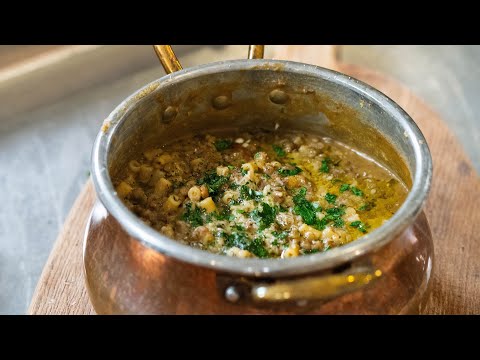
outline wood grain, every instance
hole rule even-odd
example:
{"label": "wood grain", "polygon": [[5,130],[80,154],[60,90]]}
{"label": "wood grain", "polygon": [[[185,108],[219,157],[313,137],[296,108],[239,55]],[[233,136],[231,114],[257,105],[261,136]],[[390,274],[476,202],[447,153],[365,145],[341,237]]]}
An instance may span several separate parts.
{"label": "wood grain", "polygon": [[82,253],[83,245],[83,237],[86,224],[95,200],[95,195],[92,180],[88,181],[75,202],[66,220],[62,231],[59,235],[45,266],[31,302],[28,312],[30,314],[95,314],[94,310],[90,303],[84,282]]}
{"label": "wood grain", "polygon": [[[287,58],[298,61],[317,62],[313,59],[323,59],[322,63],[361,80],[379,89],[398,103],[412,116],[424,134],[432,153],[434,168],[432,190],[426,206],[426,211],[434,238],[435,254],[435,261],[431,295],[426,307],[422,310],[422,314],[480,314],[480,239],[479,235],[480,211],[480,180],[463,150],[461,145],[437,114],[407,89],[395,80],[371,70],[352,65],[330,62],[331,57],[325,56],[325,48],[313,46],[303,47],[288,46],[274,50],[276,58]],[[29,314],[93,314],[84,285],[82,257],[82,244],[85,225],[94,201],[93,187],[90,180],[74,205],[59,236],[45,267],[32,300]],[[336,54],[336,49],[327,48],[328,54]]]}

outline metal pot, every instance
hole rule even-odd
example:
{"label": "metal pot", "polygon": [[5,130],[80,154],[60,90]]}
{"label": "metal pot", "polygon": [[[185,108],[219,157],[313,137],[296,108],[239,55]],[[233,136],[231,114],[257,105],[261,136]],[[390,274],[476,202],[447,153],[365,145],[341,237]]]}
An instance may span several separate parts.
{"label": "metal pot", "polygon": [[[287,61],[249,59],[212,63],[174,72],[150,83],[126,99],[109,115],[95,141],[92,157],[92,175],[98,199],[87,228],[84,255],[86,281],[91,300],[97,313],[279,313],[402,313],[415,311],[425,293],[431,273],[433,257],[431,236],[424,213],[419,216],[429,191],[432,173],[431,156],[424,137],[410,116],[388,97],[368,85],[346,75],[316,66]],[[180,136],[218,128],[235,130],[259,127],[273,130],[278,126],[330,136],[367,155],[393,172],[409,187],[409,193],[403,205],[387,223],[353,242],[327,252],[286,259],[244,259],[219,255],[189,247],[166,237],[144,223],[126,208],[116,195],[111,179],[131,157],[150,145],[173,141]],[[181,68],[170,47],[157,47],[167,72]],[[260,48],[252,48],[251,57],[259,57],[262,53]]]}

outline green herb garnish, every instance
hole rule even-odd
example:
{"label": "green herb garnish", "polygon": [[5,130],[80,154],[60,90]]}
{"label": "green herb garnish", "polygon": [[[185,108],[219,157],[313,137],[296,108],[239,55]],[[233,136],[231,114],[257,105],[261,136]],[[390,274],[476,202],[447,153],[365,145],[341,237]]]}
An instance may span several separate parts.
{"label": "green herb garnish", "polygon": [[339,227],[339,228],[344,226],[344,220],[340,217],[345,214],[345,211],[343,207],[335,207],[326,210],[326,216],[321,220],[323,220],[325,225],[329,222],[333,222],[334,227]]}
{"label": "green herb garnish", "polygon": [[265,258],[269,256],[269,252],[265,249],[263,240],[259,238],[255,238],[247,247],[246,249],[255,255],[260,258]]}
{"label": "green herb garnish", "polygon": [[305,199],[306,193],[306,188],[302,187],[299,191],[293,198],[293,200],[295,205],[294,209],[294,213],[301,216],[304,222],[309,225],[313,225],[317,219],[316,214],[317,210],[312,203]]}
{"label": "green herb garnish", "polygon": [[367,211],[371,210],[374,206],[374,204],[370,203],[366,203],[362,205],[358,208],[358,211]]}
{"label": "green herb garnish", "polygon": [[286,239],[288,235],[288,231],[284,231],[280,232],[276,231],[272,231],[272,235],[276,238],[280,240],[282,240]]}
{"label": "green herb garnish", "polygon": [[274,221],[277,213],[277,209],[271,206],[264,202],[260,203],[260,207],[254,210],[250,214],[252,219],[257,223],[259,227],[259,231],[262,231],[270,226]]}
{"label": "green herb garnish", "polygon": [[216,141],[215,142],[214,144],[217,150],[218,151],[222,151],[227,149],[231,147],[233,143],[231,140],[227,139],[220,139]]}
{"label": "green herb garnish", "polygon": [[350,189],[350,185],[348,184],[342,184],[340,187],[340,192],[342,193]]}
{"label": "green herb garnish", "polygon": [[363,233],[366,233],[367,231],[365,227],[367,226],[361,221],[355,221],[351,223],[350,222],[350,226],[356,228]]}
{"label": "green herb garnish", "polygon": [[302,254],[305,255],[312,254],[320,252],[320,250],[318,249],[306,249],[302,251]]}
{"label": "green herb garnish", "polygon": [[269,257],[268,251],[265,249],[263,239],[257,238],[252,241],[249,237],[244,231],[244,228],[240,226],[236,226],[238,231],[235,231],[230,234],[224,232],[220,234],[225,238],[225,245],[230,248],[232,247],[236,247],[243,250],[246,250],[261,258]]}
{"label": "green herb garnish", "polygon": [[279,174],[284,177],[297,175],[298,174],[302,172],[302,169],[297,166],[295,166],[295,168],[291,170],[290,169],[280,168],[278,171]]}
{"label": "green herb garnish", "polygon": [[212,213],[212,216],[216,219],[220,221],[225,220],[230,220],[231,216],[231,212],[227,209],[226,209],[220,213],[216,212]]}
{"label": "green herb garnish", "polygon": [[286,154],[285,150],[281,147],[277,145],[273,144],[272,147],[278,157],[285,157],[286,155]]}
{"label": "green herb garnish", "polygon": [[342,193],[348,190],[350,190],[354,195],[359,196],[363,196],[363,192],[361,190],[354,186],[352,186],[348,184],[342,184],[340,187],[340,192]]}
{"label": "green herb garnish", "polygon": [[330,169],[329,168],[329,162],[331,162],[332,161],[328,158],[326,158],[322,160],[322,164],[320,168],[320,172],[324,173],[328,173]]}
{"label": "green herb garnish", "polygon": [[363,192],[359,189],[357,187],[351,186],[350,189],[353,194],[360,197],[363,196]]}
{"label": "green herb garnish", "polygon": [[325,199],[328,203],[333,204],[334,204],[337,198],[337,195],[332,194],[328,193],[325,195]]}
{"label": "green herb garnish", "polygon": [[216,174],[216,170],[214,169],[205,173],[204,177],[200,178],[197,182],[200,186],[201,185],[205,184],[207,187],[210,195],[213,196],[218,195],[218,194],[222,186],[228,183],[229,178],[225,176],[220,176]]}
{"label": "green herb garnish", "polygon": [[237,247],[243,250],[247,248],[250,241],[248,235],[243,232],[239,231],[241,232],[232,232],[231,234],[223,233],[223,237],[225,238],[225,243],[227,247]]}
{"label": "green herb garnish", "polygon": [[181,217],[181,219],[189,223],[193,228],[203,225],[202,210],[196,206],[193,210],[191,203],[187,203],[185,211]]}
{"label": "green herb garnish", "polygon": [[330,221],[333,221],[338,218],[339,218],[346,213],[345,212],[344,207],[333,207],[335,208],[330,208],[326,210],[327,215],[326,216],[325,218]]}
{"label": "green herb garnish", "polygon": [[259,200],[263,197],[263,193],[260,191],[255,191],[247,186],[245,185],[241,185],[240,190],[240,198],[244,200]]}

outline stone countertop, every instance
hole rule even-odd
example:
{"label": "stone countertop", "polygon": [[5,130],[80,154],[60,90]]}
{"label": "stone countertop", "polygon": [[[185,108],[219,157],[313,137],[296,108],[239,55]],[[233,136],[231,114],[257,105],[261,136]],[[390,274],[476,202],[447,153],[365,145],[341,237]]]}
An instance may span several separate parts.
{"label": "stone countertop", "polygon": [[[115,54],[104,54],[96,60],[103,63],[108,56],[115,59],[108,77],[94,77],[81,88],[68,85],[83,74],[80,70],[71,74],[72,79],[67,82],[64,77],[50,77],[44,88],[34,91],[46,91],[57,84],[62,84],[66,90],[62,96],[51,97],[49,102],[31,107],[17,108],[15,112],[0,111],[0,185],[4,198],[4,205],[0,209],[0,314],[25,313],[42,269],[57,235],[72,204],[89,175],[89,163],[92,144],[102,121],[116,105],[132,92],[148,82],[164,74],[150,47],[118,47]],[[461,140],[476,169],[480,170],[480,121],[476,114],[480,109],[480,104],[477,100],[480,94],[480,71],[480,46],[344,46],[342,52],[344,61],[365,66],[390,75],[400,80],[441,114],[452,130]],[[184,66],[230,58],[243,58],[247,52],[243,46],[197,48],[182,56]],[[6,109],[14,99],[0,92],[0,104]],[[134,51],[136,55],[127,59],[117,55]],[[100,67],[90,66],[85,72],[91,73]]]}

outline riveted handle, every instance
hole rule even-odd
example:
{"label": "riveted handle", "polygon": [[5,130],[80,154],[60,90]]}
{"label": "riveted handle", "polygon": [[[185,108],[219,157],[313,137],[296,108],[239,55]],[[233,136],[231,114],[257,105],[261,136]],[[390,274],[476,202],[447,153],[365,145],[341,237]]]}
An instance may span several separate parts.
{"label": "riveted handle", "polygon": [[[153,45],[155,51],[167,74],[169,74],[182,69],[182,67],[179,61],[170,45]],[[248,58],[251,59],[259,59],[263,58],[264,54],[264,45],[249,45]]]}
{"label": "riveted handle", "polygon": [[254,301],[279,302],[288,301],[311,300],[323,300],[337,296],[360,289],[380,278],[382,274],[381,270],[376,269],[369,267],[360,267],[362,268],[351,269],[339,274],[332,274],[319,277],[311,277],[293,280],[283,281],[279,281],[272,284],[257,284],[251,287],[251,296]]}

